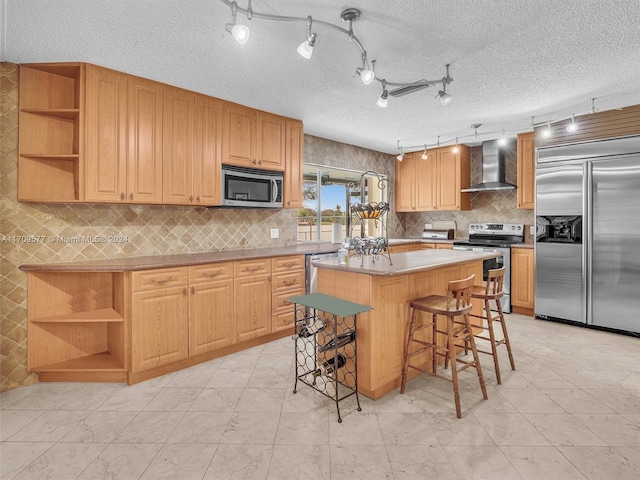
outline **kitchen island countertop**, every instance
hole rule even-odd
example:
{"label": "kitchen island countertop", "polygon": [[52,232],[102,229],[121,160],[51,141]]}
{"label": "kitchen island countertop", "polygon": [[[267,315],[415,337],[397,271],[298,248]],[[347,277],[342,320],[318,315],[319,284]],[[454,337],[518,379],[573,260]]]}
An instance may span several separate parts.
{"label": "kitchen island countertop", "polygon": [[498,257],[501,254],[494,252],[480,252],[453,250],[434,250],[391,253],[391,265],[387,257],[380,255],[375,259],[371,256],[366,256],[362,259],[357,256],[350,256],[348,267],[339,265],[337,260],[314,261],[313,265],[320,268],[379,276],[393,276],[438,269],[445,267],[464,264],[470,262]]}

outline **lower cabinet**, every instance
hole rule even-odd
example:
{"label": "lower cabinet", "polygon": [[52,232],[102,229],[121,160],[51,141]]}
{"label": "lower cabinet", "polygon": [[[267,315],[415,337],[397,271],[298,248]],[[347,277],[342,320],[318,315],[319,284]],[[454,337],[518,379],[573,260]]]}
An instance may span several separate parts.
{"label": "lower cabinet", "polygon": [[531,248],[519,248],[515,247],[511,249],[511,303],[517,313],[533,314],[535,303],[535,277],[534,250]]}
{"label": "lower cabinet", "polygon": [[304,256],[298,255],[294,256],[280,257],[272,259],[272,298],[271,302],[272,312],[272,332],[276,332],[292,328],[294,327],[295,319],[294,306],[286,299],[305,294],[305,265]]}
{"label": "lower cabinet", "polygon": [[234,279],[234,293],[236,338],[238,342],[244,341],[265,335],[271,332],[271,278],[270,274],[262,274],[244,278]]}

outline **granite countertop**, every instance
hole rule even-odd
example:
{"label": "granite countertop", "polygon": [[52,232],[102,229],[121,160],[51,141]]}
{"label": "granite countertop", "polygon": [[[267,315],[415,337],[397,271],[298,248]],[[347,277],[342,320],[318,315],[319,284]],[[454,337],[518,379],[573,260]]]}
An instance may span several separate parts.
{"label": "granite countertop", "polygon": [[230,261],[300,254],[310,254],[335,252],[340,248],[340,244],[326,243],[309,243],[286,247],[260,248],[177,254],[120,258],[62,263],[26,264],[19,267],[22,271],[58,271],[81,272],[114,272],[131,271],[188,266]]}
{"label": "granite countertop", "polygon": [[392,276],[436,269],[470,262],[498,257],[501,254],[494,252],[478,252],[442,249],[429,249],[410,252],[391,253],[392,265],[385,256],[380,255],[374,263],[372,256],[365,256],[363,261],[356,256],[350,256],[349,266],[340,266],[337,260],[314,261],[313,265],[317,267],[345,272],[366,274],[380,276]]}
{"label": "granite countertop", "polygon": [[[389,245],[396,245],[416,243],[432,243],[453,244],[454,239],[434,239],[412,238],[388,238]],[[456,239],[457,240],[461,239]]]}

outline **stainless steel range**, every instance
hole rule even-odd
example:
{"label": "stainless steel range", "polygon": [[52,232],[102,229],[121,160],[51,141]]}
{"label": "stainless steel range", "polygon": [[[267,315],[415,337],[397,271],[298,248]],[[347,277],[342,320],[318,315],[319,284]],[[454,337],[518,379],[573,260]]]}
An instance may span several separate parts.
{"label": "stainless steel range", "polygon": [[504,312],[511,313],[511,301],[510,297],[511,285],[511,244],[523,243],[524,239],[524,224],[500,223],[474,223],[469,225],[469,239],[465,240],[453,241],[453,250],[461,250],[485,252],[497,252],[503,256],[497,258],[484,261],[483,268],[483,280],[487,280],[487,274],[488,270],[498,268],[505,267],[504,286],[504,296],[501,302]]}

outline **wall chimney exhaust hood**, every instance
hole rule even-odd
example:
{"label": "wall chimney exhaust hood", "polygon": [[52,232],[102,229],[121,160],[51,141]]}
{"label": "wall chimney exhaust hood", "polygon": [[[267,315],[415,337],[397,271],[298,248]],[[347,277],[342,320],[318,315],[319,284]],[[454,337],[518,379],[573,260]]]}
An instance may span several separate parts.
{"label": "wall chimney exhaust hood", "polygon": [[509,149],[513,148],[513,140],[509,140],[507,144],[503,146],[499,145],[497,140],[487,141],[482,143],[482,182],[460,191],[465,192],[478,192],[516,189],[516,186],[505,181],[505,154]]}

